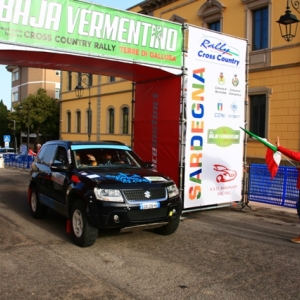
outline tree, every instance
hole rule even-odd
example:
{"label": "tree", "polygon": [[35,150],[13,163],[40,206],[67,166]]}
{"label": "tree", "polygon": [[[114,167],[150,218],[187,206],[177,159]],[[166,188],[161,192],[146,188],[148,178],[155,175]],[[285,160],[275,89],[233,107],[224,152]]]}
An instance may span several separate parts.
{"label": "tree", "polygon": [[35,133],[37,137],[36,143],[41,143],[40,138],[40,133],[46,141],[48,138],[53,139],[58,138],[59,132],[59,105],[57,100],[47,95],[46,90],[40,88],[35,94],[31,94],[20,103],[13,106],[13,111],[8,114],[8,120],[16,120],[16,129],[26,133],[28,130],[28,124],[29,126],[29,131]]}
{"label": "tree", "polygon": [[0,143],[1,147],[2,146],[3,142],[3,136],[5,135],[9,135],[12,133],[10,129],[8,127],[8,122],[7,118],[8,112],[6,105],[5,106],[2,99],[0,102],[0,140],[1,138]]}

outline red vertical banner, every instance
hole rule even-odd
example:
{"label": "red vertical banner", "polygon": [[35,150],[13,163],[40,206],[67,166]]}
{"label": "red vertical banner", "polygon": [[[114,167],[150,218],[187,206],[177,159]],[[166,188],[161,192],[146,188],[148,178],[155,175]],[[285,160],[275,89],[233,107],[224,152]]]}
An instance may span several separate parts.
{"label": "red vertical banner", "polygon": [[134,151],[145,161],[151,161],[155,169],[171,177],[178,186],[179,178],[179,151],[180,147],[179,140],[180,101],[181,87],[181,76],[144,83],[138,83],[136,86],[136,97],[134,123]]}

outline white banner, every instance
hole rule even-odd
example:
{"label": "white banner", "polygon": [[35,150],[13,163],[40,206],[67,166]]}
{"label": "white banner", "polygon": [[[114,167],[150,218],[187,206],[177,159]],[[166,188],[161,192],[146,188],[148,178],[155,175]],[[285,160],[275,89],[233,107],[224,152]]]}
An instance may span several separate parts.
{"label": "white banner", "polygon": [[186,113],[187,117],[186,136],[185,167],[184,209],[230,202],[241,200],[243,169],[243,138],[244,134],[239,127],[244,127],[244,117],[246,54],[247,41],[220,33],[189,26],[189,38],[187,64],[188,72]]}

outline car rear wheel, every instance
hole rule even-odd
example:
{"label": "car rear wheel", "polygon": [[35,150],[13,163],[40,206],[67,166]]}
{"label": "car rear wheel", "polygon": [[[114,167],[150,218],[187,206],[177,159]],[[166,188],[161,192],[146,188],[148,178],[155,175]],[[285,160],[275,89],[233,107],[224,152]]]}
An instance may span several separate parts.
{"label": "car rear wheel", "polygon": [[72,234],[72,238],[75,244],[81,247],[86,247],[90,246],[94,244],[98,236],[98,229],[89,225],[86,216],[84,204],[80,201],[77,201],[73,204],[71,214]]}
{"label": "car rear wheel", "polygon": [[37,193],[35,189],[32,189],[32,190],[30,198],[30,207],[32,216],[37,219],[40,219],[45,217],[47,211],[47,207],[40,203]]}
{"label": "car rear wheel", "polygon": [[156,229],[155,231],[159,234],[164,235],[168,235],[172,234],[176,231],[179,226],[180,220],[180,216],[176,216],[168,222],[169,223],[161,227],[157,228]]}

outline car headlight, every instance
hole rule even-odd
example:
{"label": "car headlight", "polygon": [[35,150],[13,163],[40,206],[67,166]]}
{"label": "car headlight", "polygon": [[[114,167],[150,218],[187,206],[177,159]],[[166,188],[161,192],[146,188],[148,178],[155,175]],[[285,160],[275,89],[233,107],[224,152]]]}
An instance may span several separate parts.
{"label": "car headlight", "polygon": [[97,199],[103,201],[120,202],[124,202],[124,200],[120,191],[121,190],[112,189],[108,189],[94,188],[94,192]]}
{"label": "car headlight", "polygon": [[170,198],[177,196],[179,193],[178,189],[176,185],[177,184],[173,184],[173,185],[167,187],[167,189],[169,197]]}

